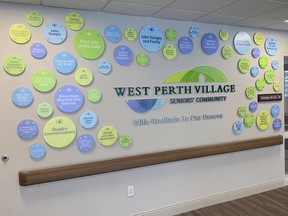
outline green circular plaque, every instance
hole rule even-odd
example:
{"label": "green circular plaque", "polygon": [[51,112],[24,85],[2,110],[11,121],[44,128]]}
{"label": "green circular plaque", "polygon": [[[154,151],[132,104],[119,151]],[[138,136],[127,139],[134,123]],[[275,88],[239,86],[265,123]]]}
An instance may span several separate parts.
{"label": "green circular plaque", "polygon": [[253,37],[254,42],[256,45],[260,45],[263,44],[264,40],[264,35],[260,32],[256,32]]}
{"label": "green circular plaque", "polygon": [[149,56],[144,53],[141,53],[137,55],[136,60],[137,64],[140,66],[144,67],[148,65],[149,61]]}
{"label": "green circular plaque", "polygon": [[249,127],[251,127],[252,126],[254,122],[254,118],[253,114],[249,113],[246,115],[245,114],[244,121],[245,125]]}
{"label": "green circular plaque", "polygon": [[3,66],[5,71],[9,74],[14,75],[18,75],[22,74],[25,70],[26,66],[24,59],[18,56],[9,56],[4,59],[4,61]]}
{"label": "green circular plaque", "polygon": [[95,103],[99,101],[100,101],[100,100],[102,96],[102,94],[100,90],[95,88],[90,88],[92,89],[89,89],[87,93],[87,97],[90,102]]}
{"label": "green circular plaque", "polygon": [[30,30],[26,25],[20,24],[15,24],[11,26],[9,30],[9,35],[12,41],[19,44],[24,44],[28,42],[31,38],[31,34]]}
{"label": "green circular plaque", "polygon": [[53,106],[52,108],[51,104],[47,103],[42,103],[38,105],[37,108],[37,112],[38,116],[42,118],[46,118],[50,117],[53,113]]}
{"label": "green circular plaque", "polygon": [[264,79],[264,78],[261,77],[257,79],[255,83],[256,87],[259,91],[262,91],[265,87],[266,83]]}
{"label": "green circular plaque", "polygon": [[268,66],[269,62],[268,57],[266,56],[261,56],[258,61],[259,65],[262,69],[264,69]]}
{"label": "green circular plaque", "polygon": [[280,90],[281,86],[280,82],[279,81],[275,81],[273,84],[273,88],[275,92],[278,92]]}
{"label": "green circular plaque", "polygon": [[121,134],[118,139],[119,145],[125,148],[129,147],[132,143],[132,137],[128,134]]}
{"label": "green circular plaque", "polygon": [[32,84],[34,88],[40,92],[48,92],[52,90],[55,87],[56,83],[56,79],[53,73],[46,69],[40,69],[35,72],[32,77]]}
{"label": "green circular plaque", "polygon": [[252,99],[256,94],[256,90],[254,86],[248,86],[245,91],[246,96],[250,99]]}
{"label": "green circular plaque", "polygon": [[165,35],[168,40],[171,41],[175,40],[177,36],[176,30],[173,28],[169,28],[165,31]]}
{"label": "green circular plaque", "polygon": [[90,85],[92,83],[93,79],[93,75],[91,71],[87,68],[81,68],[77,70],[75,74],[75,79],[78,84],[84,86]]}
{"label": "green circular plaque", "polygon": [[105,48],[105,45],[104,40],[101,34],[94,30],[90,29],[87,28],[82,30],[77,33],[74,39],[74,47],[77,53],[84,58],[91,60],[99,58],[103,53]]}
{"label": "green circular plaque", "polygon": [[124,36],[127,41],[131,41],[131,42],[136,40],[137,38],[137,31],[133,28],[126,28],[124,31]]}
{"label": "green circular plaque", "polygon": [[241,58],[240,59],[238,62],[238,67],[240,71],[240,72],[245,74],[250,71],[250,66],[251,68],[250,64],[250,60],[247,58],[243,58],[245,57]]}
{"label": "green circular plaque", "polygon": [[227,29],[222,29],[219,31],[219,35],[220,39],[224,41],[228,39],[229,38],[229,34]]}
{"label": "green circular plaque", "polygon": [[237,112],[239,116],[244,117],[246,115],[247,111],[245,106],[242,106],[238,107],[238,108]]}
{"label": "green circular plaque", "polygon": [[65,18],[65,22],[66,26],[72,30],[76,31],[82,29],[82,28],[84,24],[84,20],[82,16],[78,13],[74,12],[71,12],[67,14]]}
{"label": "green circular plaque", "polygon": [[225,59],[230,59],[233,55],[233,50],[231,46],[227,45],[223,46],[221,51],[222,55]]}
{"label": "green circular plaque", "polygon": [[101,145],[106,146],[110,146],[115,143],[118,137],[118,133],[116,129],[114,127],[110,126],[103,126],[98,132],[98,140]]}
{"label": "green circular plaque", "polygon": [[27,13],[26,16],[26,20],[28,23],[30,25],[34,27],[38,27],[42,25],[44,20],[42,14],[36,11],[31,11]]}
{"label": "green circular plaque", "polygon": [[273,83],[275,79],[275,73],[273,69],[269,69],[265,71],[264,75],[265,81],[269,84]]}
{"label": "green circular plaque", "polygon": [[175,58],[177,53],[177,51],[174,45],[172,44],[166,44],[163,48],[162,50],[163,54],[163,55],[166,59],[171,60]]}

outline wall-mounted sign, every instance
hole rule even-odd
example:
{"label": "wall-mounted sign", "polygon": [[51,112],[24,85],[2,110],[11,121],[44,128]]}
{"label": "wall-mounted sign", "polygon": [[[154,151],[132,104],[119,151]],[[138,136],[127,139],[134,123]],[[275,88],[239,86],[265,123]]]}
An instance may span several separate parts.
{"label": "wall-mounted sign", "polygon": [[82,107],[84,102],[84,98],[82,92],[76,87],[72,85],[65,85],[60,88],[59,88],[55,94],[54,99],[57,108],[63,112],[67,113],[71,113],[77,111]]}
{"label": "wall-mounted sign", "polygon": [[271,107],[270,112],[273,118],[274,117],[278,117],[280,112],[280,108],[279,105],[275,104]]}
{"label": "wall-mounted sign", "polygon": [[264,69],[268,66],[269,62],[268,57],[266,56],[261,56],[258,61],[258,63],[260,67],[260,68]]}
{"label": "wall-mounted sign", "polygon": [[75,138],[76,136],[76,127],[73,121],[70,119],[66,117],[62,116],[56,116],[49,120],[45,125],[43,129],[43,137],[46,143],[50,146],[57,148],[63,148],[71,144]]}
{"label": "wall-mounted sign", "polygon": [[189,32],[188,32],[190,36],[190,37],[195,38],[197,38],[199,35],[199,28],[196,26],[192,26],[189,28]]}
{"label": "wall-mounted sign", "polygon": [[46,149],[44,145],[39,143],[38,143],[31,145],[31,147],[29,149],[29,153],[31,158],[35,159],[39,159],[43,158],[46,154]]}
{"label": "wall-mounted sign", "polygon": [[37,59],[41,59],[45,57],[47,53],[47,50],[45,46],[41,43],[35,43],[31,45],[30,48],[30,52],[31,56],[32,56]]}
{"label": "wall-mounted sign", "polygon": [[211,55],[217,52],[217,51],[219,47],[219,42],[218,38],[215,34],[211,33],[208,33],[204,34],[201,40],[201,45],[202,49],[206,54]]}
{"label": "wall-mounted sign", "polygon": [[234,46],[236,50],[239,54],[244,55],[248,53],[251,47],[251,39],[248,33],[244,32],[238,32],[234,38]]}
{"label": "wall-mounted sign", "polygon": [[253,48],[251,52],[253,58],[258,58],[260,55],[260,49],[256,47],[257,48]]}
{"label": "wall-mounted sign", "polygon": [[281,101],[282,99],[282,94],[280,93],[276,93],[274,94],[258,94],[258,102],[262,102],[275,101]]}
{"label": "wall-mounted sign", "polygon": [[140,43],[143,48],[144,49],[149,52],[156,52],[160,50],[163,46],[164,42],[164,36],[161,30],[158,26],[152,25],[146,25],[140,30],[139,37]]}
{"label": "wall-mounted sign", "polygon": [[254,43],[259,46],[259,45],[263,44],[264,40],[264,35],[260,32],[256,32],[253,37]]}
{"label": "wall-mounted sign", "polygon": [[123,66],[126,66],[130,64],[133,60],[133,55],[132,50],[128,47],[124,45],[120,45],[114,49],[113,56],[115,61],[119,64]]}
{"label": "wall-mounted sign", "polygon": [[41,26],[44,20],[44,19],[41,13],[40,13],[36,11],[31,11],[27,13],[26,16],[26,20],[28,23],[29,24],[34,27],[38,27]]}
{"label": "wall-mounted sign", "polygon": [[67,34],[66,28],[62,25],[58,23],[54,22],[47,23],[44,29],[44,35],[47,41],[53,44],[60,44],[64,42],[66,40]]}
{"label": "wall-mounted sign", "polygon": [[100,90],[95,88],[92,88],[88,90],[87,95],[88,100],[93,103],[99,102],[102,96],[101,92]]}
{"label": "wall-mounted sign", "polygon": [[263,110],[264,111],[260,111],[257,116],[256,121],[257,125],[260,130],[264,130],[268,129],[269,126],[271,122],[271,118],[269,113],[268,112]]}
{"label": "wall-mounted sign", "polygon": [[85,112],[80,115],[80,123],[83,128],[88,129],[93,128],[97,123],[98,119],[95,113],[91,111],[87,111]]}
{"label": "wall-mounted sign", "polygon": [[240,120],[236,120],[233,124],[233,131],[237,134],[243,133],[242,132],[244,129],[244,123]]}
{"label": "wall-mounted sign", "polygon": [[16,56],[12,55],[14,56],[9,56],[4,59],[4,61],[3,65],[4,69],[8,74],[13,75],[18,75],[22,74],[25,70],[26,66],[25,60],[21,57],[20,56]]}
{"label": "wall-mounted sign", "polygon": [[78,150],[83,153],[87,153],[91,151],[95,148],[95,141],[93,137],[89,134],[83,134],[77,138],[76,143]]}
{"label": "wall-mounted sign", "polygon": [[46,69],[39,69],[33,74],[32,79],[32,84],[34,88],[40,92],[48,92],[52,90],[55,86],[56,84],[56,79],[53,73],[50,71]]}
{"label": "wall-mounted sign", "polygon": [[49,118],[53,113],[53,108],[51,104],[49,103],[40,103],[37,107],[37,113],[39,117],[44,118]]}
{"label": "wall-mounted sign", "polygon": [[240,58],[238,62],[238,68],[242,74],[243,72],[244,74],[249,72],[250,70],[251,65],[250,64],[250,60],[247,58],[243,58],[245,57],[241,58]]}
{"label": "wall-mounted sign", "polygon": [[178,47],[179,51],[183,54],[188,54],[192,52],[193,48],[193,42],[189,37],[185,36],[181,37],[178,41]]}
{"label": "wall-mounted sign", "polygon": [[98,132],[98,140],[101,145],[105,146],[109,146],[113,145],[116,141],[118,137],[118,133],[116,129],[112,126],[103,126]]}
{"label": "wall-mounted sign", "polygon": [[239,108],[238,106],[237,112],[240,117],[244,117],[247,113],[246,106],[240,106]]}
{"label": "wall-mounted sign", "polygon": [[87,29],[82,30],[77,33],[74,39],[74,47],[77,53],[84,58],[91,60],[99,58],[103,53],[105,48],[105,43],[103,38],[101,34],[98,32],[92,29]]}
{"label": "wall-mounted sign", "polygon": [[259,68],[257,66],[253,66],[252,68],[251,66],[250,73],[252,77],[257,77],[259,73]]}
{"label": "wall-mounted sign", "polygon": [[71,73],[75,70],[77,63],[76,59],[74,57],[71,53],[67,52],[60,52],[56,54],[53,60],[53,63],[56,70],[62,74],[67,74]]}
{"label": "wall-mounted sign", "polygon": [[265,71],[264,75],[265,81],[269,84],[273,83],[275,79],[275,73],[273,69],[269,69]]}
{"label": "wall-mounted sign", "polygon": [[226,59],[230,59],[233,55],[233,52],[232,47],[228,45],[224,45],[222,48],[221,52],[223,57]]}
{"label": "wall-mounted sign", "polygon": [[174,45],[172,44],[166,44],[163,48],[162,53],[163,51],[163,55],[166,59],[171,60],[175,58],[177,54],[177,51]]}
{"label": "wall-mounted sign", "polygon": [[279,66],[279,61],[277,60],[273,60],[271,63],[271,65],[272,69],[277,70]]}
{"label": "wall-mounted sign", "polygon": [[14,104],[20,107],[26,107],[30,105],[33,101],[34,97],[31,90],[28,88],[24,87],[20,87],[16,89],[15,89],[12,94],[12,100]]}
{"label": "wall-mounted sign", "polygon": [[120,29],[120,28],[116,27],[118,26],[112,25],[107,26],[104,30],[104,35],[105,37],[109,42],[116,43],[120,41],[121,41],[122,37],[122,33]]}
{"label": "wall-mounted sign", "polygon": [[245,114],[244,121],[245,125],[249,127],[251,127],[252,126],[254,122],[254,118],[253,114],[249,113],[246,115]]}
{"label": "wall-mounted sign", "polygon": [[15,24],[11,26],[9,30],[9,35],[12,41],[19,44],[24,44],[28,42],[31,38],[31,32],[29,28],[26,25],[22,24]]}
{"label": "wall-mounted sign", "polygon": [[93,73],[87,68],[81,68],[76,71],[75,76],[74,76],[77,83],[82,86],[87,86],[91,84],[93,80]]}
{"label": "wall-mounted sign", "polygon": [[273,84],[273,88],[275,92],[278,92],[280,90],[281,86],[280,82],[279,81],[275,81]]}
{"label": "wall-mounted sign", "polygon": [[133,28],[126,28],[124,31],[124,36],[126,40],[131,42],[136,40],[138,35],[136,30]]}
{"label": "wall-mounted sign", "polygon": [[167,30],[166,28],[165,35],[167,40],[172,41],[176,39],[177,37],[177,33],[175,29],[173,28],[168,28]]}
{"label": "wall-mounted sign", "polygon": [[251,99],[256,95],[256,90],[254,86],[249,86],[245,89],[245,93],[248,98]]}
{"label": "wall-mounted sign", "polygon": [[121,134],[119,137],[118,141],[119,145],[125,148],[129,147],[132,143],[132,137],[128,134]]}
{"label": "wall-mounted sign", "polygon": [[282,122],[280,118],[277,118],[273,120],[273,129],[276,130],[280,130],[282,126]]}
{"label": "wall-mounted sign", "polygon": [[229,37],[229,33],[227,29],[222,29],[219,31],[219,35],[220,39],[224,41],[228,39]]}
{"label": "wall-mounted sign", "polygon": [[105,75],[110,73],[112,69],[112,65],[107,61],[106,60],[102,60],[98,63],[97,67],[98,65],[98,70],[100,73]]}
{"label": "wall-mounted sign", "polygon": [[275,56],[277,54],[279,46],[278,41],[276,38],[272,37],[268,37],[265,42],[265,49],[268,55],[273,56]]}
{"label": "wall-mounted sign", "polygon": [[249,105],[249,109],[251,112],[255,112],[256,111],[258,107],[258,103],[256,101],[252,101]]}
{"label": "wall-mounted sign", "polygon": [[139,53],[136,57],[136,61],[138,65],[144,67],[148,65],[149,63],[149,56],[147,54],[143,53]]}
{"label": "wall-mounted sign", "polygon": [[69,29],[77,31],[78,30],[82,29],[82,28],[84,24],[84,20],[82,16],[78,13],[74,12],[71,12],[67,14],[65,18],[65,23],[66,25]]}
{"label": "wall-mounted sign", "polygon": [[257,79],[255,83],[255,85],[257,89],[257,90],[261,91],[265,88],[266,84],[265,80],[263,80],[265,79],[261,77]]}
{"label": "wall-mounted sign", "polygon": [[27,119],[20,122],[17,127],[17,133],[20,138],[25,139],[31,139],[35,137],[38,133],[38,126],[35,121],[28,119]]}

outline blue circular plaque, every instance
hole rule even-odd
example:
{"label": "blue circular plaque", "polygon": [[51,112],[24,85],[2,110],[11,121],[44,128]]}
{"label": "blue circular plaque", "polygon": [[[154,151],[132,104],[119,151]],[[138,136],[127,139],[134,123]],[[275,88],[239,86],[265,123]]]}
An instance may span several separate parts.
{"label": "blue circular plaque", "polygon": [[251,52],[253,58],[258,58],[260,55],[260,49],[256,47],[257,48],[253,48]]}
{"label": "blue circular plaque", "polygon": [[120,45],[114,49],[114,54],[113,52],[114,59],[117,63],[123,66],[126,66],[130,64],[133,60],[133,54],[130,48],[124,45]]}
{"label": "blue circular plaque", "polygon": [[35,43],[31,45],[30,48],[30,53],[33,57],[37,59],[41,59],[45,57],[47,53],[47,49],[46,48],[43,44],[39,43]]}
{"label": "blue circular plaque", "polygon": [[201,40],[201,46],[203,50],[206,54],[211,55],[217,52],[217,51],[219,47],[219,42],[218,38],[215,34],[211,33],[208,33],[204,34]]}
{"label": "blue circular plaque", "polygon": [[278,41],[278,40],[273,37],[268,37],[265,42],[265,49],[268,55],[273,56],[275,56],[277,54],[279,46]]}
{"label": "blue circular plaque", "polygon": [[277,60],[273,60],[271,63],[271,67],[275,70],[277,70],[279,66],[279,61]]}
{"label": "blue circular plaque", "polygon": [[273,118],[274,117],[278,117],[280,112],[280,108],[279,105],[276,104],[272,106],[270,112]]}
{"label": "blue circular plaque", "polygon": [[47,41],[53,44],[60,44],[64,42],[66,40],[67,34],[66,28],[62,25],[58,23],[54,22],[51,22],[47,24],[44,29],[44,35]]}
{"label": "blue circular plaque", "polygon": [[43,158],[46,154],[46,149],[44,145],[43,144],[35,143],[37,144],[33,144],[29,149],[29,153],[31,158],[35,159],[39,159]]}
{"label": "blue circular plaque", "polygon": [[258,103],[256,101],[252,101],[249,105],[249,109],[251,112],[255,112],[256,111],[258,107]]}
{"label": "blue circular plaque", "polygon": [[119,42],[122,38],[122,34],[121,30],[116,26],[114,25],[110,25],[106,27],[104,31],[104,35],[107,40],[113,43],[115,43]]}
{"label": "blue circular plaque", "polygon": [[76,144],[79,151],[83,153],[87,153],[91,151],[95,146],[95,141],[93,137],[94,136],[92,136],[88,134],[84,134],[80,136],[79,136],[76,141]]}
{"label": "blue circular plaque", "polygon": [[20,87],[16,89],[15,89],[12,94],[12,100],[14,104],[20,107],[26,107],[30,105],[33,101],[34,97],[31,90],[28,88],[24,87]]}
{"label": "blue circular plaque", "polygon": [[99,62],[98,65],[98,71],[103,74],[105,74],[105,75],[110,73],[112,69],[112,68],[111,64],[107,61],[105,60],[103,60]]}
{"label": "blue circular plaque", "polygon": [[190,37],[195,38],[197,38],[199,35],[199,28],[196,26],[191,26],[189,29],[189,33]]}
{"label": "blue circular plaque", "polygon": [[76,87],[72,85],[65,85],[60,88],[59,88],[55,94],[54,99],[57,108],[63,112],[67,113],[71,113],[77,111],[82,107],[84,102],[84,98],[82,92]]}
{"label": "blue circular plaque", "polygon": [[274,118],[273,125],[273,129],[276,130],[280,130],[282,126],[282,122],[280,118],[276,118],[275,120]]}
{"label": "blue circular plaque", "polygon": [[233,124],[233,130],[236,134],[240,134],[244,129],[244,123],[240,120],[236,120]]}
{"label": "blue circular plaque", "polygon": [[139,37],[140,43],[144,50],[151,52],[156,52],[160,50],[163,46],[164,42],[164,37],[163,33],[159,27],[154,25],[146,25],[140,30]]}
{"label": "blue circular plaque", "polygon": [[259,73],[259,68],[257,66],[253,66],[252,68],[251,66],[250,73],[252,77],[257,77]]}
{"label": "blue circular plaque", "polygon": [[183,54],[188,54],[192,52],[193,48],[193,44],[192,40],[188,37],[186,36],[181,37],[178,41],[178,47],[179,51]]}
{"label": "blue circular plaque", "polygon": [[17,133],[20,138],[25,139],[31,139],[35,137],[38,133],[38,125],[33,120],[27,119],[20,122],[17,127]]}
{"label": "blue circular plaque", "polygon": [[98,120],[96,114],[94,112],[90,111],[85,111],[87,112],[82,113],[80,117],[80,123],[82,127],[88,129],[92,128],[96,125]]}
{"label": "blue circular plaque", "polygon": [[234,46],[236,50],[239,54],[244,55],[248,53],[251,47],[252,41],[251,43],[251,38],[248,33],[244,32],[238,32],[234,38]]}
{"label": "blue circular plaque", "polygon": [[75,70],[77,63],[77,62],[73,55],[68,52],[60,52],[56,54],[53,60],[54,66],[56,70],[62,74],[67,74],[71,73]]}

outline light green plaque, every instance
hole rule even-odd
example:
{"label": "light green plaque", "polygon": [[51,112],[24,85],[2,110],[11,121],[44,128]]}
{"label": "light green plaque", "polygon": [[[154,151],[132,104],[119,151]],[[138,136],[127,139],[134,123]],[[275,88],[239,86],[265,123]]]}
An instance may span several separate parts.
{"label": "light green plaque", "polygon": [[223,46],[221,51],[222,55],[225,59],[230,59],[233,55],[233,50],[231,46],[227,45]]}
{"label": "light green plaque", "polygon": [[266,56],[261,56],[258,61],[259,65],[262,69],[264,69],[268,66],[269,62],[268,57]]}
{"label": "light green plaque", "polygon": [[241,58],[240,59],[238,62],[238,67],[240,71],[240,72],[245,74],[250,71],[250,66],[251,68],[250,64],[250,60],[247,58],[243,58],[245,57]]}
{"label": "light green plaque", "polygon": [[254,122],[254,118],[253,114],[249,113],[246,115],[245,114],[244,121],[245,125],[249,127],[251,127],[252,126]]}
{"label": "light green plaque", "polygon": [[136,60],[137,64],[143,67],[147,66],[149,62],[149,56],[144,53],[141,53],[137,55]]}
{"label": "light green plaque", "polygon": [[227,29],[222,29],[219,31],[219,35],[220,39],[224,41],[228,39],[229,38],[229,34]]}
{"label": "light green plaque", "polygon": [[99,101],[100,101],[100,100],[102,96],[102,94],[100,90],[95,88],[90,88],[92,89],[89,89],[87,93],[87,97],[90,102],[95,103]]}
{"label": "light green plaque", "polygon": [[252,99],[256,94],[256,90],[254,86],[248,86],[245,91],[246,96],[250,99]]}
{"label": "light green plaque", "polygon": [[26,16],[26,20],[28,23],[30,25],[34,27],[38,27],[41,26],[44,20],[42,14],[36,11],[31,11],[27,13]]}
{"label": "light green plaque", "polygon": [[25,70],[26,66],[24,59],[19,56],[9,56],[4,59],[4,61],[3,66],[5,71],[9,74],[14,75],[18,75],[22,74]]}
{"label": "light green plaque", "polygon": [[176,30],[173,28],[169,28],[165,31],[165,35],[168,40],[171,41],[175,40],[177,36]]}
{"label": "light green plaque", "polygon": [[34,88],[40,92],[48,92],[52,90],[55,87],[56,83],[56,79],[53,73],[46,69],[39,69],[33,74],[32,79],[32,84]]}
{"label": "light green plaque", "polygon": [[275,79],[275,73],[273,69],[269,69],[265,71],[264,75],[265,81],[269,84],[273,83]]}
{"label": "light green plaque", "polygon": [[264,78],[261,77],[257,79],[255,83],[256,87],[259,91],[262,91],[265,87],[266,84]]}

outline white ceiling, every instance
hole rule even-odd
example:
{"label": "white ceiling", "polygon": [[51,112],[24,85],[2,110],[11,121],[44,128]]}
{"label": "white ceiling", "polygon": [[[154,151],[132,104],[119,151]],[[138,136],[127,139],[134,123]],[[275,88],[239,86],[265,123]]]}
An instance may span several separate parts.
{"label": "white ceiling", "polygon": [[8,2],[32,4],[55,7],[60,7],[77,9],[92,10],[112,13],[132,15],[150,17],[200,22],[239,26],[261,28],[288,31],[288,23],[283,23],[284,20],[288,19],[288,0],[0,0],[4,2]]}

